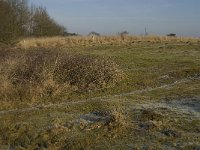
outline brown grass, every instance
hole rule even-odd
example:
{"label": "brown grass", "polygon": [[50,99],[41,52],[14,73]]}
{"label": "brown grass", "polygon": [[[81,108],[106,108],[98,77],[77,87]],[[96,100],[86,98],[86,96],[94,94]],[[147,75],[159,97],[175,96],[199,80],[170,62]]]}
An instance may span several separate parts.
{"label": "brown grass", "polygon": [[0,93],[1,98],[5,101],[17,100],[24,101],[33,102],[42,100],[57,99],[65,97],[70,94],[76,92],[77,93],[91,92],[97,90],[102,90],[113,86],[117,83],[123,79],[123,72],[119,69],[118,65],[111,61],[101,57],[97,57],[86,55],[73,54],[62,52],[58,50],[53,50],[41,48],[29,50],[13,50],[5,49],[1,50],[1,64],[0,68],[1,72],[0,77]]}
{"label": "brown grass", "polygon": [[86,46],[96,44],[123,44],[139,42],[181,42],[186,43],[190,42],[191,43],[200,42],[200,39],[198,38],[182,37],[178,37],[158,36],[129,36],[127,35],[122,38],[122,37],[118,35],[116,36],[100,36],[93,38],[89,36],[85,36],[67,37],[49,37],[33,38],[29,38],[23,39],[17,44],[19,47],[26,48],[42,46],[43,47],[69,47],[77,45],[81,46]]}

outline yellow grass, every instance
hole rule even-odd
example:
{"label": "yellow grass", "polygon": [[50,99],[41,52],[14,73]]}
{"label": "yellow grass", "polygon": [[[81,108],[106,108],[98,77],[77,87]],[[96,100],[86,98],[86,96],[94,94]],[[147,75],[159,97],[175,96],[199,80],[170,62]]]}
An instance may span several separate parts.
{"label": "yellow grass", "polygon": [[114,44],[118,44],[140,42],[184,42],[182,43],[191,42],[193,43],[200,42],[200,38],[182,37],[178,37],[158,36],[126,36],[122,37],[117,35],[115,36],[101,36],[97,37],[97,36],[94,38],[90,36],[76,36],[64,37],[60,36],[54,37],[49,37],[33,38],[29,38],[21,39],[17,45],[18,46],[22,48],[39,47],[68,47],[77,45],[81,46],[87,46],[91,44],[109,44],[113,43]]}

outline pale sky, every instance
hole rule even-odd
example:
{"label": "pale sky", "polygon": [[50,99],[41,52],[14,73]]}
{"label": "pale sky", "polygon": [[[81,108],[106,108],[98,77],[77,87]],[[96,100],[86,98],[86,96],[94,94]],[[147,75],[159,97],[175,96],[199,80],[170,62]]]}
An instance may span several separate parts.
{"label": "pale sky", "polygon": [[113,34],[126,30],[131,34],[136,34],[138,35],[143,34],[146,26],[148,34],[159,35],[165,35],[169,33],[175,33],[180,36],[191,36],[200,37],[200,0],[28,0],[32,3],[37,5],[41,5],[46,7],[51,17],[52,17],[59,23],[67,27],[68,32],[73,32],[81,34],[87,34],[92,31],[94,31],[104,35]]}

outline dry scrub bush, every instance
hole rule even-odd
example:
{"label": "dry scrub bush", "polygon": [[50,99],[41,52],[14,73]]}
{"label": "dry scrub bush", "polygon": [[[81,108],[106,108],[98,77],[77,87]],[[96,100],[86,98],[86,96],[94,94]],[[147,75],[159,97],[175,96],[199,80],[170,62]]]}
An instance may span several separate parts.
{"label": "dry scrub bush", "polygon": [[65,82],[67,81],[71,84],[69,85],[73,85],[77,86],[80,92],[85,91],[97,90],[106,88],[111,87],[113,86],[123,78],[123,73],[115,63],[104,58],[97,57],[86,55],[85,56],[81,55],[69,55],[68,54],[67,59],[64,60],[62,64],[59,65],[56,71],[56,76],[60,82]]}
{"label": "dry scrub bush", "polygon": [[32,51],[24,51],[24,52],[21,50],[16,52],[12,51],[11,55],[4,56],[5,61],[0,65],[4,66],[1,69],[2,74],[0,75],[6,79],[3,84],[5,85],[5,81],[9,86],[10,84],[10,88],[2,88],[3,93],[1,93],[4,99],[9,100],[14,100],[12,99],[19,100],[17,99],[24,100],[29,100],[36,101],[41,98],[42,99],[44,99],[48,97],[60,96],[64,94],[69,94],[72,90],[71,86],[68,86],[70,85],[66,83],[58,84],[53,78],[53,64],[54,58],[51,57],[54,55],[53,53],[49,54],[48,51],[42,51],[44,52],[38,50]]}
{"label": "dry scrub bush", "polygon": [[2,55],[0,68],[1,72],[0,77],[1,97],[2,99],[11,100],[15,99],[26,100],[38,101],[40,99],[44,100],[47,98],[55,98],[64,97],[74,92],[87,92],[96,90],[100,90],[114,86],[117,83],[123,78],[123,73],[115,63],[104,58],[85,55],[71,54],[66,53],[59,51],[43,49],[37,48],[39,49],[27,50],[26,51],[20,50],[1,50]]}

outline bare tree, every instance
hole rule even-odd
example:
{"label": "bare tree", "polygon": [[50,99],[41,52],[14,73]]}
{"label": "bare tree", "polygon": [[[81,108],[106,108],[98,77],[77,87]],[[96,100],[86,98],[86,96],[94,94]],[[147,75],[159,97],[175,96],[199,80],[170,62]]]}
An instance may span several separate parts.
{"label": "bare tree", "polygon": [[50,17],[47,11],[44,7],[39,7],[33,6],[29,7],[28,2],[28,0],[0,0],[0,41],[4,41],[2,42],[8,41],[8,42],[19,37],[24,36],[46,36],[63,35],[66,30],[67,29],[63,26],[59,25],[55,20]]}
{"label": "bare tree", "polygon": [[46,9],[47,8],[42,7],[38,7],[37,9],[36,7],[33,17],[33,35],[36,36],[50,36],[59,35],[63,35],[66,29],[62,26],[56,23],[49,15]]}
{"label": "bare tree", "polygon": [[15,28],[15,32],[18,36],[22,36],[26,34],[27,26],[29,22],[30,13],[28,5],[28,1],[26,0],[7,0],[8,5],[11,7],[13,14],[12,20],[13,24],[13,28]]}
{"label": "bare tree", "polygon": [[13,22],[14,13],[12,9],[6,1],[1,0],[0,3],[0,23],[1,21],[0,30],[0,41],[8,41],[12,39],[13,37],[14,39],[13,33],[14,35],[14,26],[12,26]]}
{"label": "bare tree", "polygon": [[24,36],[26,33],[27,23],[28,25],[29,12],[27,0],[0,0],[0,20],[1,24],[0,29],[0,40],[3,41],[7,41],[12,40],[20,36]]}

